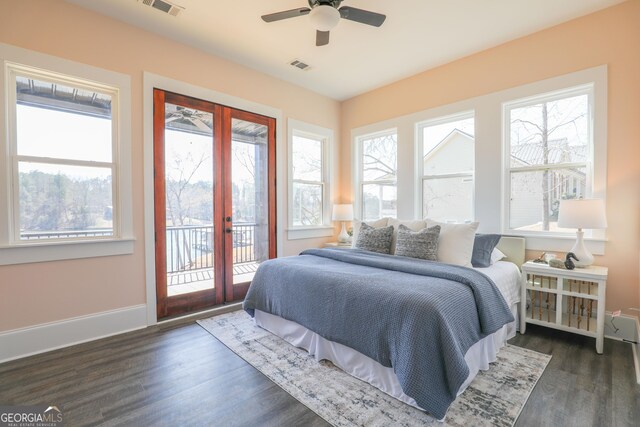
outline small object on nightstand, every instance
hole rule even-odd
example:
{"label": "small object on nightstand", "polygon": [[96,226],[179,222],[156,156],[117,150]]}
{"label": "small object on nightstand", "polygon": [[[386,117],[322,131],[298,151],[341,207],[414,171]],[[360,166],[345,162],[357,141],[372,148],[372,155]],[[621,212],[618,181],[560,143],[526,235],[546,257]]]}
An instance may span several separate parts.
{"label": "small object on nightstand", "polygon": [[549,260],[548,265],[551,267],[555,268],[566,269],[564,262],[561,261],[557,259],[551,259],[553,260]]}
{"label": "small object on nightstand", "polygon": [[575,269],[575,265],[572,260],[573,259],[579,261],[577,257],[571,252],[567,253],[567,254],[564,262],[556,259],[550,259],[547,264],[552,267],[557,268],[571,270]]}
{"label": "small object on nightstand", "polygon": [[532,261],[532,262],[537,263],[542,263],[546,264],[548,262],[545,257],[546,256],[546,252],[543,252],[539,257],[533,260]]}

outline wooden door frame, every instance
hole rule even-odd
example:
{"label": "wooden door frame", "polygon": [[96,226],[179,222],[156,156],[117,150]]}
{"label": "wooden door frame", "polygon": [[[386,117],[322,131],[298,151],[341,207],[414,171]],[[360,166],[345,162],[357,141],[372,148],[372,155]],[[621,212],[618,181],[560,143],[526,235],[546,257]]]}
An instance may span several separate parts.
{"label": "wooden door frame", "polygon": [[[276,118],[225,106],[212,102],[153,88],[153,122],[154,210],[156,297],[156,315],[159,319],[238,300],[244,297],[249,287],[249,282],[233,286],[233,234],[224,232],[227,225],[225,218],[232,215],[231,170],[231,140],[232,132],[231,119],[238,119],[264,125],[268,127],[267,182],[268,188],[269,258],[277,257],[276,178]],[[207,290],[169,297],[167,293],[166,256],[166,191],[164,145],[165,121],[165,106],[167,102],[212,113],[214,121],[213,138],[213,151],[215,170],[213,204],[214,218],[213,225],[214,235],[212,239],[214,247],[214,292]]]}
{"label": "wooden door frame", "polygon": [[[268,214],[269,232],[269,259],[277,257],[276,188],[276,120],[270,117],[230,107],[223,107],[223,121],[229,126],[224,126],[222,136],[224,143],[223,161],[227,186],[224,199],[224,213],[225,217],[229,216],[233,218],[233,208],[231,186],[232,180],[231,173],[232,155],[231,151],[232,139],[232,119],[237,119],[266,126],[268,130],[267,141],[267,193],[269,210]],[[225,239],[225,247],[232,249],[225,252],[225,266],[230,266],[225,273],[225,302],[231,302],[244,298],[248,290],[250,282],[233,285],[233,235],[226,232]]]}
{"label": "wooden door frame", "polygon": [[[222,191],[218,190],[222,183],[223,171],[218,166],[222,151],[221,144],[215,144],[220,140],[221,134],[220,122],[216,118],[221,116],[221,106],[208,102],[155,88],[153,92],[154,104],[153,136],[154,144],[154,215],[156,288],[156,314],[159,319],[213,306],[224,302],[223,280],[224,276],[222,253],[223,254],[222,239],[214,237],[221,235],[223,224],[220,220],[223,208]],[[166,238],[166,216],[165,145],[165,107],[166,103],[186,106],[211,113],[214,119],[214,126],[212,140],[214,164],[214,172],[213,217],[213,233],[214,250],[213,255],[214,289],[200,291],[169,297],[167,293]]]}

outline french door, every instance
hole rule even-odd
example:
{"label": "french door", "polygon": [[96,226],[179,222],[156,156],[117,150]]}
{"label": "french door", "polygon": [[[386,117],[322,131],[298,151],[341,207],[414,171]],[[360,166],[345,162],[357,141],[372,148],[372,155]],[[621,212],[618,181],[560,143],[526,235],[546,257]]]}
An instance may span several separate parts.
{"label": "french door", "polygon": [[157,313],[158,319],[243,299],[259,263],[276,256],[275,233],[275,119],[154,88],[154,162],[155,240]]}

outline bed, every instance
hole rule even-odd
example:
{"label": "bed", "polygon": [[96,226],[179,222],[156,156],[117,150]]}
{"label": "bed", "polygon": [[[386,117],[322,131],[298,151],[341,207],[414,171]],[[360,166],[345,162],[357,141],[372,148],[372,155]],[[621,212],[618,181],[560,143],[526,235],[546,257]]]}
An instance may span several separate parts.
{"label": "bed", "polygon": [[[244,302],[244,309],[253,316],[257,325],[281,337],[293,345],[305,349],[318,360],[329,360],[347,373],[367,382],[399,400],[430,413],[438,419],[443,419],[450,404],[463,392],[480,370],[487,370],[506,341],[515,335],[517,320],[521,274],[518,267],[524,260],[524,238],[502,236],[497,246],[507,257],[486,268],[471,269],[432,262],[417,261],[391,255],[381,255],[346,249],[326,249],[305,251],[300,256],[269,261],[261,266]],[[429,298],[415,291],[425,279],[429,281]],[[432,297],[439,292],[447,293],[446,297]],[[485,279],[496,284],[488,286]]]}

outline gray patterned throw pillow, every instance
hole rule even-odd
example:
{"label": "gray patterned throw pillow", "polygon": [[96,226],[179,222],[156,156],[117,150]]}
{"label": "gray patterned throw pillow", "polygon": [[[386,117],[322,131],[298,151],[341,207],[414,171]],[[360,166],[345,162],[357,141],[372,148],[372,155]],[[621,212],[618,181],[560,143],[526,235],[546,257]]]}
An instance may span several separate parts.
{"label": "gray patterned throw pillow", "polygon": [[437,256],[438,240],[441,227],[438,225],[415,232],[401,224],[398,229],[395,255],[430,260],[437,260]]}
{"label": "gray patterned throw pillow", "polygon": [[355,245],[355,248],[375,252],[386,254],[390,254],[390,251],[393,234],[393,226],[389,226],[380,228],[375,228],[363,222],[360,229]]}

